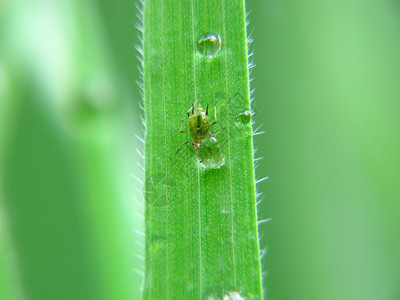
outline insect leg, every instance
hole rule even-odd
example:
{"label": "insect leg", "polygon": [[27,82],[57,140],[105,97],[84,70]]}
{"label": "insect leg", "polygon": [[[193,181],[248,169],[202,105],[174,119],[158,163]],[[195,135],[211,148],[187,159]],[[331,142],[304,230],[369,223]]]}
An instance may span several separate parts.
{"label": "insect leg", "polygon": [[226,128],[224,127],[220,129],[217,131],[217,132],[213,134],[215,136],[223,130]]}
{"label": "insect leg", "polygon": [[183,145],[175,152],[177,153],[187,144],[191,142],[192,141],[187,141],[183,143]]}
{"label": "insect leg", "polygon": [[217,116],[216,111],[217,103],[215,103],[214,106],[214,122],[209,126],[211,126],[215,125],[218,121],[217,120]]}
{"label": "insect leg", "polygon": [[216,135],[220,133],[221,131],[225,129],[225,127],[224,127],[220,129],[215,133],[214,134],[210,133],[210,138],[213,142],[217,142],[216,137]]}
{"label": "insect leg", "polygon": [[208,115],[208,113],[209,105],[207,103],[206,111],[206,115]]}
{"label": "insect leg", "polygon": [[189,132],[186,132],[182,130],[183,124],[184,121],[182,119],[181,124],[181,126],[179,132],[186,134],[189,134]]}
{"label": "insect leg", "polygon": [[194,113],[194,108],[197,102],[200,97],[199,95],[196,100],[192,105],[190,109],[187,111],[188,117],[190,117],[190,111],[191,111],[193,115]]}

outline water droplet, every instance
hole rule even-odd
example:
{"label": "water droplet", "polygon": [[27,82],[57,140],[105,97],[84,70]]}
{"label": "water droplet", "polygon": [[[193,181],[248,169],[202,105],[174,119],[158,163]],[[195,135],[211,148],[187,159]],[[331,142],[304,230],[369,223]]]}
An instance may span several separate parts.
{"label": "water droplet", "polygon": [[211,33],[206,33],[202,35],[198,38],[197,45],[197,51],[202,55],[210,59],[212,58],[220,51],[221,47],[221,42],[220,38],[217,34]]}
{"label": "water droplet", "polygon": [[246,125],[246,124],[250,123],[251,119],[251,115],[252,116],[250,111],[246,110],[247,111],[240,112],[236,117],[237,121],[241,122],[241,123]]}
{"label": "water droplet", "polygon": [[215,289],[204,298],[207,300],[253,300],[257,298],[248,295],[244,295],[241,292],[233,290],[227,290],[219,288],[218,288],[216,289]]}
{"label": "water droplet", "polygon": [[220,147],[217,143],[211,142],[205,144],[205,147],[199,148],[196,152],[197,157],[201,166],[207,169],[217,169],[221,168],[224,164],[225,162],[225,158],[222,152]]}
{"label": "water droplet", "polygon": [[227,292],[223,297],[224,300],[241,300],[245,299],[237,292],[233,291],[231,292]]}

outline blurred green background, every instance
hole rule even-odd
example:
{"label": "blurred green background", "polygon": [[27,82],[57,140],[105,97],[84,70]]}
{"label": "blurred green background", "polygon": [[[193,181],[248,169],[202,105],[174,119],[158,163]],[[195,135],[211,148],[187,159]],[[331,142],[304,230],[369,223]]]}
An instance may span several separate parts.
{"label": "blurred green background", "polygon": [[[257,169],[258,177],[269,176],[270,180],[258,186],[266,196],[258,211],[261,218],[273,217],[273,222],[261,226],[262,246],[268,253],[263,263],[265,273],[264,284],[268,299],[400,299],[400,5],[399,1],[379,0],[251,1],[247,2],[256,65],[252,74],[255,99],[256,121],[263,124],[265,134],[256,138],[257,155],[265,158]],[[137,62],[134,46],[138,44],[134,1],[1,0],[0,5],[0,299],[138,299],[141,275],[134,270],[142,268],[142,236],[134,229],[140,229],[142,207],[132,199],[140,197],[132,175],[139,174],[136,134],[141,132]]]}

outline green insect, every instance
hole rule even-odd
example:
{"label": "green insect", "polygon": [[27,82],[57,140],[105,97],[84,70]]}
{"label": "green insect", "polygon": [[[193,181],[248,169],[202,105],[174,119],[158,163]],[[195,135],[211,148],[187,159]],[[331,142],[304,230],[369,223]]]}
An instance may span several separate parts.
{"label": "green insect", "polygon": [[182,131],[184,120],[182,120],[181,125],[180,132],[186,134],[191,134],[191,140],[184,143],[176,152],[179,152],[186,144],[191,143],[194,149],[199,149],[203,147],[207,149],[211,152],[211,148],[203,144],[207,137],[209,136],[212,142],[217,142],[216,135],[221,132],[225,128],[222,128],[213,134],[210,130],[213,125],[217,124],[216,105],[215,102],[214,109],[214,122],[210,124],[211,121],[208,115],[208,110],[209,106],[208,104],[205,111],[200,104],[195,110],[195,107],[200,96],[199,96],[187,112],[188,118],[189,128],[189,132]]}

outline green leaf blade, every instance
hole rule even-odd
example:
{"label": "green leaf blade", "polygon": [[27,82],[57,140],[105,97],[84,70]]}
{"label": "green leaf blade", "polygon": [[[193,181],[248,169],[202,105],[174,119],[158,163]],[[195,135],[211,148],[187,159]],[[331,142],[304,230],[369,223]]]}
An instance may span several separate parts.
{"label": "green leaf blade", "polygon": [[[236,116],[243,111],[250,110],[244,1],[235,2],[219,0],[206,2],[194,1],[146,1],[144,7],[144,87],[146,130],[145,143],[146,257],[144,299],[206,299],[210,297],[221,297],[223,293],[238,292],[244,297],[262,299],[262,293],[256,215],[252,133],[251,125],[238,122]],[[201,166],[194,150],[190,143],[176,153],[184,142],[190,140],[190,136],[179,133],[180,123],[184,120],[183,131],[189,131],[186,113],[198,95],[201,106],[205,107],[209,104],[210,118],[214,115],[213,106],[216,102],[218,123],[212,128],[212,132],[225,128],[217,137],[219,146],[225,157],[225,163],[220,169],[206,169]],[[205,57],[196,50],[196,44],[199,37],[207,33],[215,33],[221,38],[221,50],[212,58]]]}

